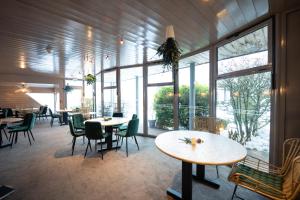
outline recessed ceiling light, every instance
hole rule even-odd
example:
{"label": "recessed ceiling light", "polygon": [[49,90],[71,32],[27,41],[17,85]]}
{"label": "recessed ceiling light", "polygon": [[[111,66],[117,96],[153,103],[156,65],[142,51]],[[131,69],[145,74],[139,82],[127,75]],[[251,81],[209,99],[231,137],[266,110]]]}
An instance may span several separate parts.
{"label": "recessed ceiling light", "polygon": [[120,39],[120,44],[123,45],[124,43],[124,41],[122,37]]}
{"label": "recessed ceiling light", "polygon": [[223,18],[224,17],[228,14],[226,9],[225,9],[221,10],[221,11],[217,13],[217,17],[219,18]]}

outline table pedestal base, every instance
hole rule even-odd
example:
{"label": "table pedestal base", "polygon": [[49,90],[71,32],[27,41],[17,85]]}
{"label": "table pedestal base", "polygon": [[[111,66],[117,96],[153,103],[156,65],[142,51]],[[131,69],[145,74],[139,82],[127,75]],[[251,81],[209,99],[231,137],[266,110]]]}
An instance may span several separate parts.
{"label": "table pedestal base", "polygon": [[196,165],[196,174],[193,174],[193,176],[194,180],[210,187],[215,188],[213,189],[217,189],[221,186],[220,185],[216,183],[209,180],[205,179],[205,165]]}
{"label": "table pedestal base", "polygon": [[192,163],[189,163],[182,161],[182,194],[174,190],[169,188],[167,191],[167,194],[175,199],[180,200],[178,199],[188,200],[192,200]]}

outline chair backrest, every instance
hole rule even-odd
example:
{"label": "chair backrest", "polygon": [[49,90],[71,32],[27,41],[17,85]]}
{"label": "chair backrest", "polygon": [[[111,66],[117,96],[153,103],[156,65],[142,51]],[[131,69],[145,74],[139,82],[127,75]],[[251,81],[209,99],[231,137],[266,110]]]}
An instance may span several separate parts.
{"label": "chair backrest", "polygon": [[211,133],[220,133],[221,130],[224,129],[224,122],[221,120],[214,117],[208,117],[196,116],[194,119],[194,129],[196,130],[203,131],[207,131]]}
{"label": "chair backrest", "polygon": [[51,117],[53,117],[53,113],[51,109],[49,107],[48,111],[49,109],[49,113]]}
{"label": "chair backrest", "polygon": [[132,117],[132,119],[137,119],[138,118],[137,114],[133,114]]}
{"label": "chair backrest", "polygon": [[46,106],[44,106],[42,112],[42,114],[46,114],[48,109],[48,107]]}
{"label": "chair backrest", "polygon": [[114,112],[112,116],[113,117],[123,117],[123,113],[121,112]]}
{"label": "chair backrest", "polygon": [[129,121],[127,130],[126,135],[129,137],[137,135],[139,124],[139,119],[137,118],[135,119],[133,119]]}
{"label": "chair backrest", "polygon": [[69,119],[68,121],[70,132],[72,136],[75,136],[75,132],[73,124],[73,122]]}
{"label": "chair backrest", "polygon": [[29,126],[29,130],[32,130],[34,128],[36,120],[36,115],[33,113],[27,113],[31,115],[31,118]]}
{"label": "chair backrest", "polygon": [[7,111],[6,116],[7,117],[12,117],[13,116],[13,112],[11,108],[6,108]]}
{"label": "chair backrest", "polygon": [[31,130],[34,126],[35,125],[35,121],[36,115],[33,113],[26,113],[24,117],[22,126],[26,126],[27,128]]}
{"label": "chair backrest", "polygon": [[288,169],[291,165],[291,163],[295,157],[300,156],[300,138],[292,138],[285,140],[283,144],[283,160],[280,174],[285,174]]}
{"label": "chair backrest", "polygon": [[95,140],[104,138],[103,137],[101,123],[99,122],[91,122],[87,121],[86,123],[85,121],[85,133],[87,138],[90,139]]}
{"label": "chair backrest", "polygon": [[80,128],[81,127],[84,125],[84,121],[83,114],[74,114],[72,117],[74,127],[76,128]]}
{"label": "chair backrest", "polygon": [[290,166],[287,171],[283,178],[283,182],[282,189],[283,193],[286,194],[286,198],[285,199],[291,200],[295,200],[299,198],[300,196],[300,156],[296,156],[290,163]]}
{"label": "chair backrest", "polygon": [[39,110],[39,114],[42,114],[44,107],[45,106],[40,106]]}

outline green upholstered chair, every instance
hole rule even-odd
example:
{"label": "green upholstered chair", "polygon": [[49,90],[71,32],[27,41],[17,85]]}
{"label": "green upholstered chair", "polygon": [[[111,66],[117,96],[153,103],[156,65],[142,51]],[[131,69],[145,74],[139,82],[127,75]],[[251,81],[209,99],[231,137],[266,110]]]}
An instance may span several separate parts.
{"label": "green upholstered chair", "polygon": [[54,120],[54,119],[58,119],[60,124],[61,125],[62,125],[62,121],[61,117],[63,117],[59,114],[55,113],[54,114],[50,108],[49,107],[49,112],[51,119],[50,124],[52,128]]}
{"label": "green upholstered chair", "polygon": [[281,167],[277,167],[266,162],[251,156],[247,156],[244,160],[234,165],[230,174],[229,175],[228,179],[236,184],[232,197],[232,200],[235,196],[239,197],[236,194],[237,186],[241,186],[250,190],[254,192],[258,193],[271,199],[282,200],[294,200],[299,199],[300,195],[300,138],[294,138],[285,140],[283,150],[283,163]]}
{"label": "green upholstered chair", "polygon": [[[130,137],[134,138],[136,144],[139,151],[139,146],[136,137],[139,125],[139,119],[137,118],[129,121],[127,129],[122,131],[120,131],[116,134],[119,136],[117,142],[117,147],[118,145],[120,136],[122,138],[121,145],[121,147],[123,143],[123,139],[126,138],[126,154],[128,158],[128,137]],[[117,151],[117,148],[116,149]]]}
{"label": "green upholstered chair", "polygon": [[10,135],[9,140],[11,140],[11,144],[13,144],[14,139],[16,144],[18,137],[18,133],[21,132],[27,133],[28,139],[31,146],[31,141],[30,136],[32,137],[33,141],[35,140],[32,133],[32,129],[33,129],[35,124],[36,116],[34,113],[27,113],[24,117],[23,124],[22,124],[18,126],[12,127],[9,131]]}
{"label": "green upholstered chair", "polygon": [[[125,124],[121,124],[123,125],[119,126],[119,130],[122,131],[126,130],[128,128],[128,124],[127,123]],[[137,119],[138,118],[136,114],[133,114],[132,117],[132,119]]]}
{"label": "green upholstered chair", "polygon": [[83,114],[74,114],[73,116],[72,114],[72,119],[75,130],[84,130],[85,128],[84,119]]}
{"label": "green upholstered chair", "polygon": [[76,138],[80,137],[84,137],[85,136],[85,132],[81,130],[77,130],[75,129],[72,121],[70,119],[68,125],[69,123],[69,126],[70,132],[73,137],[72,144],[72,154],[73,156],[75,144],[76,142]]}
{"label": "green upholstered chair", "polygon": [[86,157],[87,151],[89,146],[91,150],[91,144],[90,140],[95,140],[95,148],[96,150],[97,140],[100,140],[101,156],[102,160],[103,158],[102,144],[101,140],[104,139],[110,135],[106,133],[103,133],[102,129],[101,124],[100,122],[87,122],[89,121],[85,122],[85,134],[88,140],[88,142],[85,153],[84,157]]}

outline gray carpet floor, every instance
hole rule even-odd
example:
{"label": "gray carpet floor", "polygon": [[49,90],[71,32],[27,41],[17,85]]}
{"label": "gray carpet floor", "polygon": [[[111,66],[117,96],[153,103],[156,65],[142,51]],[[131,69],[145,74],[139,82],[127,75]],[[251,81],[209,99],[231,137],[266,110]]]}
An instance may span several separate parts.
{"label": "gray carpet floor", "polygon": [[[33,131],[35,138],[35,142],[30,146],[27,138],[20,134],[19,141],[12,148],[6,148],[0,149],[0,185],[8,185],[13,187],[17,190],[6,199],[38,199],[53,199],[57,200],[76,199],[107,199],[111,200],[124,199],[142,200],[153,199],[157,200],[162,199],[172,199],[166,195],[166,189],[170,186],[179,191],[181,190],[181,162],[161,153],[155,146],[153,138],[137,137],[140,146],[139,152],[133,140],[129,139],[129,157],[126,157],[125,149],[125,145],[118,151],[109,151],[104,154],[104,160],[101,160],[100,154],[94,151],[88,152],[88,156],[84,160],[85,145],[80,138],[76,143],[74,156],[71,156],[71,145],[72,137],[68,132],[68,126],[58,126],[56,123],[51,129],[48,121],[40,120],[37,124]],[[216,178],[216,170],[214,166],[210,166],[206,168],[206,174],[207,178],[213,179],[222,186],[217,190],[193,181],[193,199],[211,200],[222,199],[230,199],[233,191],[234,185],[226,180],[230,169],[225,166],[219,167],[220,175],[219,179]],[[266,199],[261,196],[240,187],[237,192],[242,198],[250,200],[255,199]]]}

